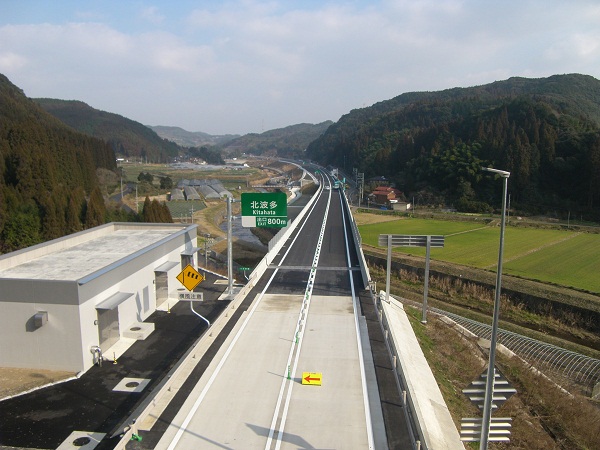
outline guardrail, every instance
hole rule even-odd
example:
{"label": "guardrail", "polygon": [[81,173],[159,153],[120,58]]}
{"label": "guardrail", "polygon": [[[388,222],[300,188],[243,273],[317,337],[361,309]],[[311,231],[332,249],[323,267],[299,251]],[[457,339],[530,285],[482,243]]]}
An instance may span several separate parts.
{"label": "guardrail", "polygon": [[352,231],[354,244],[359,258],[364,287],[370,286],[370,281],[371,279],[366,261],[362,248],[362,240],[355,221],[350,208],[347,197],[344,192],[343,199],[343,203],[347,217],[348,217],[350,222]]}
{"label": "guardrail", "polygon": [[431,370],[414,334],[411,326],[400,302],[390,296],[390,303],[381,300],[386,296],[382,290],[382,294],[376,297],[376,304],[379,318],[384,334],[385,342],[391,355],[394,373],[398,387],[401,393],[415,448],[436,450],[440,449],[459,449],[464,450],[464,446]]}
{"label": "guardrail", "polygon": [[[402,398],[403,407],[413,447],[417,450],[426,449],[436,450],[441,449],[458,449],[465,450],[460,437],[429,367],[420,349],[412,328],[408,325],[403,331],[403,339],[399,338],[398,330],[393,329],[385,308],[379,297],[370,289],[378,314],[378,318],[384,334],[386,346],[391,359],[397,386]],[[360,263],[364,286],[369,289],[372,285],[367,263],[362,250],[360,234],[345,194],[343,203],[351,226],[355,244]],[[410,363],[407,359],[407,351],[401,352],[401,342],[410,337],[412,344],[410,351]],[[414,370],[414,364],[418,364],[422,373],[425,374],[430,383],[425,383],[422,376],[417,376]],[[414,390],[419,390],[419,394],[425,398],[418,398]],[[427,385],[423,390],[423,383]]]}

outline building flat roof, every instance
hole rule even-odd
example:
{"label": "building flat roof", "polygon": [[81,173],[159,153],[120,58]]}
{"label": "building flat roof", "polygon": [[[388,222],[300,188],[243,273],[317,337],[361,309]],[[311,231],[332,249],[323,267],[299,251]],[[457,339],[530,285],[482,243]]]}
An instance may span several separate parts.
{"label": "building flat roof", "polygon": [[[86,240],[86,232],[78,233],[72,237],[67,236],[58,240],[12,253],[18,256],[19,262],[15,264],[10,264],[11,254],[3,255],[4,269],[0,265],[0,279],[29,279],[75,281],[92,274],[146,248],[151,247],[175,234],[185,230],[185,226],[169,226],[163,227],[149,226],[145,228],[142,223],[129,227],[125,224],[118,224],[121,226],[106,227],[106,233],[90,233]],[[62,245],[56,247],[55,251],[44,249],[46,245],[51,248],[51,243],[60,241]]]}

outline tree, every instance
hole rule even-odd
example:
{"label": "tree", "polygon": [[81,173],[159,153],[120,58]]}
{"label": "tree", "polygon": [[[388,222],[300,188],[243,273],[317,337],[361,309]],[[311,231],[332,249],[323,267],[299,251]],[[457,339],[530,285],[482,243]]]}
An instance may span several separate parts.
{"label": "tree", "polygon": [[148,196],[145,199],[143,208],[141,216],[143,222],[156,223],[172,223],[172,217],[168,208],[165,202],[160,203],[156,198],[151,201]]}
{"label": "tree", "polygon": [[100,191],[99,187],[95,187],[92,191],[87,206],[85,221],[86,228],[92,228],[104,224],[105,222],[106,207],[105,206],[104,199]]}
{"label": "tree", "polygon": [[152,208],[152,204],[148,196],[146,196],[143,206],[141,217],[142,221],[151,223],[156,222],[153,209]]}
{"label": "tree", "polygon": [[429,170],[428,176],[442,188],[449,188],[452,192],[456,193],[461,183],[468,182],[470,190],[472,184],[478,182],[481,178],[481,167],[486,164],[478,157],[481,147],[477,142],[470,145],[462,143],[445,149],[438,154],[429,157],[426,164]]}
{"label": "tree", "polygon": [[160,180],[160,188],[163,189],[172,189],[173,185],[173,183],[172,179],[168,176],[164,177],[161,177]]}
{"label": "tree", "polygon": [[161,222],[164,223],[172,223],[173,221],[172,216],[166,202],[162,202],[161,205]]}
{"label": "tree", "polygon": [[66,212],[66,230],[68,234],[74,233],[80,231],[82,228],[82,224],[80,218],[81,209],[74,195],[72,195],[69,200],[68,206]]}
{"label": "tree", "polygon": [[152,184],[154,179],[153,175],[148,172],[144,173],[145,172],[140,172],[140,174],[138,176],[138,181],[143,182],[147,182],[150,184]]}
{"label": "tree", "polygon": [[33,202],[29,202],[18,207],[18,209],[9,215],[0,235],[0,249],[3,253],[14,251],[18,249],[34,245],[42,242],[41,227],[40,217],[37,208]]}

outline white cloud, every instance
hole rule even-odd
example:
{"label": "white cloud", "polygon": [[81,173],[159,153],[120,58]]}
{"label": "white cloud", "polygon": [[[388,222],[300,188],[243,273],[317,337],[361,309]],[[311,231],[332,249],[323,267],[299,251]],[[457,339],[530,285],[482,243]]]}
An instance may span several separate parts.
{"label": "white cloud", "polygon": [[[600,10],[594,2],[581,0],[565,3],[555,0],[511,0],[493,4],[471,0],[386,1],[376,2],[305,2],[293,7],[288,2],[236,0],[187,11],[157,6],[138,8],[130,21],[141,19],[134,27],[100,18],[118,16],[101,10],[88,13],[96,22],[14,25],[0,25],[0,70],[32,96],[75,98],[145,123],[181,126],[194,131],[243,133],[262,130],[263,119],[267,129],[296,123],[335,120],[353,108],[365,106],[412,90],[433,90],[482,84],[516,75],[537,77],[577,71],[600,77],[600,33],[597,28]],[[149,28],[139,29],[139,23],[151,24]]]}
{"label": "white cloud", "polygon": [[5,72],[9,72],[18,70],[22,68],[27,64],[27,60],[24,56],[8,51],[6,52],[0,53],[0,71]]}
{"label": "white cloud", "polygon": [[153,24],[160,24],[165,20],[165,16],[160,13],[158,7],[153,6],[143,8],[139,15],[145,20]]}

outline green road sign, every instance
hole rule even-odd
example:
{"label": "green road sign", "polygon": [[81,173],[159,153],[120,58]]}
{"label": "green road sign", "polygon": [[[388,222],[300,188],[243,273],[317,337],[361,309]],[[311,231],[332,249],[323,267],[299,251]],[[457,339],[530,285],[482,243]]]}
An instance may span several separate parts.
{"label": "green road sign", "polygon": [[285,193],[281,192],[276,192],[272,193],[241,193],[242,226],[247,227],[268,227],[281,228],[287,226],[287,197]]}

